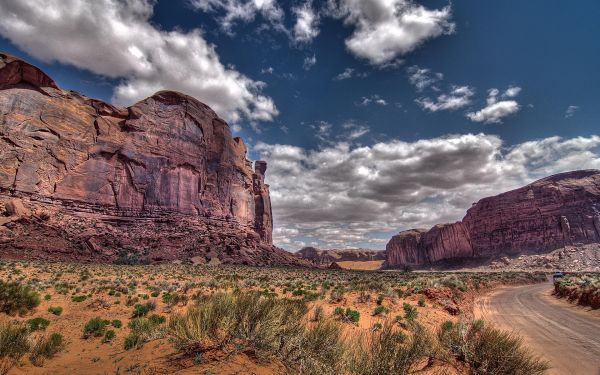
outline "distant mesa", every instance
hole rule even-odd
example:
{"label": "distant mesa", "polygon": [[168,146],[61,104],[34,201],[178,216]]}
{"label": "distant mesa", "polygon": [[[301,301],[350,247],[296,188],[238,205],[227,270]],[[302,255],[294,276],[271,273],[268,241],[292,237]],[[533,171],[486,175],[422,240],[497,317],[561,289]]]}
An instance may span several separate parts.
{"label": "distant mesa", "polygon": [[232,136],[229,126],[208,106],[187,95],[171,91],[162,91],[127,108],[118,107],[74,92],[60,89],[51,78],[35,66],[7,54],[0,54],[0,212],[0,258],[91,261],[156,262],[194,259],[195,263],[212,263],[308,265],[308,263],[272,245],[272,218],[269,188],[263,180],[268,166],[261,160],[253,164],[246,157],[246,147],[241,138]]}
{"label": "distant mesa", "polygon": [[317,266],[324,267],[337,267],[342,268],[339,264],[339,262],[362,262],[382,260],[386,260],[385,251],[359,248],[351,249],[332,249],[324,250],[314,247],[305,247],[294,254],[299,258],[310,261]]}
{"label": "distant mesa", "polygon": [[555,175],[542,179],[520,188],[491,197],[482,199],[471,207],[462,221],[448,224],[439,224],[429,229],[413,229],[401,232],[390,240],[386,247],[386,257],[385,268],[401,268],[415,266],[427,266],[441,263],[491,259],[503,256],[515,256],[521,254],[536,254],[545,253],[566,246],[580,244],[600,243],[600,170],[579,170]]}

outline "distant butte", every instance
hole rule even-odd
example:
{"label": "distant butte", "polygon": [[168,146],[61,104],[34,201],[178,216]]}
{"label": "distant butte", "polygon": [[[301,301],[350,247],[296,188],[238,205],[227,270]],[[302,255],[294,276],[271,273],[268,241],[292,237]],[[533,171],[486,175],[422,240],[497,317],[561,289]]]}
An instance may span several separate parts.
{"label": "distant butte", "polygon": [[439,224],[430,229],[413,229],[401,232],[390,240],[386,247],[387,258],[385,266],[389,268],[400,268],[408,266],[424,266],[449,261],[472,260],[482,260],[522,254],[541,254],[564,246],[595,243],[600,243],[600,170],[580,170],[558,174],[542,179],[515,190],[482,199],[471,207],[462,221],[449,224]]}

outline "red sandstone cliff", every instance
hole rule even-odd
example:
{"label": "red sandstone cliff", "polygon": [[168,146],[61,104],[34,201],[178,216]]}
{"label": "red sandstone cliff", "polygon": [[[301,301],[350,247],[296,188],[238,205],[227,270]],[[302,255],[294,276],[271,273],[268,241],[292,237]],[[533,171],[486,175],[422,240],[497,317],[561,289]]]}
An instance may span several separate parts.
{"label": "red sandstone cliff", "polygon": [[[172,91],[162,91],[128,108],[121,108],[59,88],[53,80],[36,67],[11,56],[0,53],[0,206],[6,208],[0,220],[0,256],[14,258],[72,259],[83,260],[113,260],[121,253],[132,253],[143,259],[158,261],[192,258],[196,261],[259,264],[300,264],[297,258],[272,246],[272,219],[268,185],[263,182],[267,163],[258,160],[253,171],[251,162],[246,159],[246,147],[240,138],[232,136],[229,126],[207,106],[192,97]],[[15,204],[26,211],[17,214],[13,208]]]}
{"label": "red sandstone cliff", "polygon": [[420,266],[451,259],[487,259],[503,255],[515,255],[525,252],[542,253],[561,247],[578,243],[600,243],[600,170],[584,170],[558,174],[542,179],[524,187],[495,196],[482,199],[471,207],[462,221],[450,224],[438,224],[429,230],[417,229],[402,232],[392,238],[386,246],[387,258],[386,267]]}

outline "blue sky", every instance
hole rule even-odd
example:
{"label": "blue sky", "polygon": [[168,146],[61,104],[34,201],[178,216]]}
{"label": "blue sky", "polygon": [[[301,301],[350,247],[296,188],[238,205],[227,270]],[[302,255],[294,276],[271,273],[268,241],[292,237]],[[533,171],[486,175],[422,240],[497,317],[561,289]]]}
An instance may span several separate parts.
{"label": "blue sky", "polygon": [[[28,59],[51,75],[61,87],[127,106],[161,88],[185,91],[212,106],[248,144],[250,159],[265,158],[270,162],[267,180],[271,184],[277,244],[292,250],[310,244],[325,247],[361,246],[382,249],[391,234],[412,227],[427,227],[439,221],[459,220],[473,201],[527,183],[545,175],[571,169],[599,167],[600,69],[600,2],[582,1],[575,6],[557,1],[479,1],[337,0],[327,1],[223,0],[157,1],[131,0],[127,3],[43,0],[44,8],[27,1],[5,1],[0,12],[7,15],[0,23],[0,50]],[[38,9],[55,9],[47,15]]]}

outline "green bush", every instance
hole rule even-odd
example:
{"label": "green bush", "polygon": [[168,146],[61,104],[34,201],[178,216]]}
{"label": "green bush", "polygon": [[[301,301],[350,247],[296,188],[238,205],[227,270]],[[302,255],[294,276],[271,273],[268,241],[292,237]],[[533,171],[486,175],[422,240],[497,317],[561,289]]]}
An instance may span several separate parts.
{"label": "green bush", "polygon": [[0,374],[6,374],[23,356],[30,348],[29,339],[28,341],[29,332],[26,326],[21,324],[13,324],[5,322],[0,324]]}
{"label": "green bush", "polygon": [[29,319],[27,322],[29,329],[33,331],[47,328],[50,323],[50,321],[41,317],[35,317],[37,318]]}
{"label": "green bush", "polygon": [[71,302],[78,302],[76,303],[82,302],[87,299],[87,296],[83,295],[78,295],[80,296],[72,296],[71,300],[73,301]]}
{"label": "green bush", "polygon": [[49,307],[47,311],[55,315],[60,316],[62,314],[63,310],[63,308],[61,307]]}
{"label": "green bush", "polygon": [[548,364],[533,354],[523,346],[521,338],[511,333],[485,326],[480,319],[469,323],[461,321],[456,325],[449,322],[444,322],[438,332],[438,339],[442,346],[451,353],[459,360],[468,363],[471,367],[474,374],[496,374],[500,375],[519,374],[535,375],[542,374],[549,368]]}
{"label": "green bush", "polygon": [[18,313],[19,315],[23,315],[32,310],[40,304],[40,295],[28,287],[15,282],[8,282],[0,281],[0,311],[11,315]]}
{"label": "green bush", "polygon": [[31,349],[30,360],[35,366],[42,366],[45,359],[49,359],[65,348],[64,340],[62,335],[58,333],[52,333],[52,335],[39,337]]}
{"label": "green bush", "polygon": [[105,343],[111,342],[116,336],[116,334],[114,330],[107,330],[104,335],[102,342]]}
{"label": "green bush", "polygon": [[107,325],[107,321],[106,321],[99,317],[94,317],[87,322],[83,330],[84,338],[87,338],[91,336],[100,337],[105,334],[105,329]]}
{"label": "green bush", "polygon": [[407,303],[403,303],[403,309],[405,313],[404,317],[408,322],[412,322],[416,319],[418,314],[416,308]]}
{"label": "green bush", "polygon": [[122,324],[121,320],[118,320],[116,319],[111,321],[111,325],[116,328],[121,328],[122,326]]}
{"label": "green bush", "polygon": [[373,316],[378,316],[383,314],[387,314],[389,311],[390,310],[381,305],[380,305],[376,307],[373,312]]}
{"label": "green bush", "polygon": [[143,304],[136,304],[134,307],[134,311],[132,315],[133,319],[134,318],[145,316],[151,311],[155,309],[155,303],[150,301]]}

